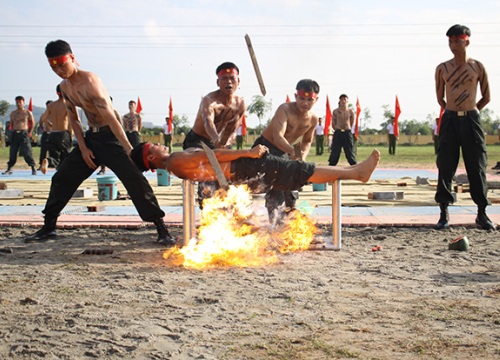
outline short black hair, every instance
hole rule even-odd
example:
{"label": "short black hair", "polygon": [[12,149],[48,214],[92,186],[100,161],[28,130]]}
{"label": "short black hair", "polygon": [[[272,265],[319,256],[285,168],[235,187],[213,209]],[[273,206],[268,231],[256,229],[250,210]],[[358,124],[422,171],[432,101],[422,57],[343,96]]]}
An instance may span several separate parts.
{"label": "short black hair", "polygon": [[450,37],[451,36],[457,36],[464,35],[471,36],[471,32],[469,28],[468,27],[464,25],[457,24],[455,25],[454,25],[447,31],[446,36]]}
{"label": "short black hair", "polygon": [[48,43],[45,48],[45,55],[49,58],[51,58],[73,53],[70,44],[63,40],[56,40]]}
{"label": "short black hair", "polygon": [[140,171],[144,172],[149,170],[149,168],[144,164],[143,153],[144,141],[133,148],[130,156],[136,166]]}
{"label": "short black hair", "polygon": [[345,97],[345,98],[349,98],[348,97],[346,94],[342,94],[339,96],[339,100]]}
{"label": "short black hair", "polygon": [[319,84],[315,81],[311,79],[303,79],[298,82],[296,86],[296,90],[303,90],[307,92],[310,92],[319,93],[320,89]]}
{"label": "short black hair", "polygon": [[19,95],[15,97],[15,101],[16,101],[20,100],[25,101],[25,98],[23,96]]}
{"label": "short black hair", "polygon": [[230,62],[225,62],[223,63],[217,67],[215,74],[218,75],[220,71],[227,69],[236,69],[236,70],[239,74],[239,69],[234,63]]}

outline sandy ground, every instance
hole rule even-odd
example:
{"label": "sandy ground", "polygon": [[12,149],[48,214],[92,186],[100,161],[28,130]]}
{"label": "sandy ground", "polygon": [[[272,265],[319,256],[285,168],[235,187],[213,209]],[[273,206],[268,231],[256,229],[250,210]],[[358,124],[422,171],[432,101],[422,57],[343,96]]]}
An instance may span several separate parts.
{"label": "sandy ground", "polygon": [[[81,229],[60,231],[59,239],[40,244],[26,244],[21,240],[32,229],[0,228],[0,359],[8,359],[353,359],[498,359],[500,355],[500,257],[498,233],[459,228],[443,232],[414,228],[368,228],[344,229],[342,251],[308,251],[279,255],[278,264],[251,268],[219,268],[201,271],[168,265],[162,257],[163,249],[155,245],[155,228],[149,227],[136,230]],[[465,234],[472,244],[468,253],[448,250],[447,241]],[[97,255],[80,254],[87,249],[113,250],[113,254]],[[380,251],[370,251],[376,245],[383,247]],[[180,236],[182,229],[174,229],[174,234]],[[324,228],[324,234],[331,234],[331,229]]]}
{"label": "sandy ground", "polygon": [[[156,231],[152,226],[134,230],[89,228],[59,231],[59,238],[42,244],[25,244],[22,240],[34,228],[0,228],[0,359],[349,359],[500,359],[500,257],[498,233],[458,228],[444,232],[415,228],[345,228],[342,233],[343,247],[341,251],[309,251],[280,255],[278,264],[248,268],[219,268],[201,271],[168,264],[162,257],[164,250],[155,243]],[[434,185],[416,185],[413,178],[369,182],[365,185],[345,181],[342,186],[342,201],[345,206],[433,206]],[[5,179],[9,188],[23,188],[26,195],[21,199],[1,199],[0,205],[43,205],[48,193],[49,181],[17,181]],[[179,206],[183,203],[180,182],[175,180],[172,187],[159,187],[152,183],[161,205]],[[331,205],[331,192],[314,192],[307,185],[299,197],[313,206]],[[370,191],[405,191],[405,201],[375,201],[367,198]],[[465,234],[472,246],[468,252],[451,251],[446,244],[451,240]],[[70,205],[101,205],[95,198],[71,199]],[[132,205],[129,199],[105,202],[106,206]],[[469,194],[458,194],[460,205],[472,205]],[[103,255],[81,254],[84,250],[113,250]],[[96,180],[89,180],[81,186],[97,190]],[[173,234],[180,237],[183,230],[174,227]],[[331,229],[322,228],[323,234],[331,235]],[[382,246],[380,251],[370,251],[376,245]],[[119,184],[119,193],[127,193]],[[496,189],[492,197],[500,195]]]}

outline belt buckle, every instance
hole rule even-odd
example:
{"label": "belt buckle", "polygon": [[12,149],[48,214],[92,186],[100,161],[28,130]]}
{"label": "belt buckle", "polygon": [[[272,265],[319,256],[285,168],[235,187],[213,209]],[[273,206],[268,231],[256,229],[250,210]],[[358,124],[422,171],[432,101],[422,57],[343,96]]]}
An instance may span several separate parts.
{"label": "belt buckle", "polygon": [[462,117],[466,116],[467,115],[467,111],[457,111],[457,116]]}
{"label": "belt buckle", "polygon": [[99,132],[99,127],[92,127],[92,132],[95,133]]}

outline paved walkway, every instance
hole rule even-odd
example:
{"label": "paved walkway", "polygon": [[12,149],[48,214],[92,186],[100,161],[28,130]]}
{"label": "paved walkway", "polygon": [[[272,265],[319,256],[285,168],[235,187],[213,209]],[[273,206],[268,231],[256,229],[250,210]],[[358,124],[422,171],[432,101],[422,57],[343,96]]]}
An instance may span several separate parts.
{"label": "paved walkway", "polygon": [[[342,226],[354,227],[377,226],[385,227],[394,226],[427,227],[433,227],[439,218],[439,208],[435,206],[415,207],[341,207]],[[81,207],[67,207],[58,220],[58,226],[67,228],[82,227],[137,228],[149,224],[143,222],[137,214],[134,207],[124,206],[106,206],[103,211],[95,212],[89,212],[87,208]],[[0,225],[17,227],[32,226],[39,226],[43,225],[42,206],[0,206]],[[450,206],[450,225],[455,226],[474,227],[476,208],[469,206]],[[166,214],[165,220],[169,225],[182,226],[182,207],[178,206],[162,207]],[[318,207],[313,209],[305,208],[318,222],[327,224],[332,222],[331,207]],[[500,206],[493,206],[488,208],[488,216],[496,223],[500,223]],[[199,212],[196,208],[196,219],[199,220]]]}
{"label": "paved walkway", "polygon": [[[433,227],[439,218],[439,208],[435,206],[404,206],[390,207],[384,206],[362,207],[347,207],[343,206],[341,211],[342,219],[342,226],[358,227],[371,226],[400,226]],[[90,212],[86,206],[67,206],[58,220],[58,227],[93,227],[134,228],[149,225],[141,220],[133,206],[112,206],[103,201],[104,211]],[[0,206],[0,225],[20,227],[29,226],[41,226],[43,222],[43,217],[41,213],[43,206],[29,205],[31,206]],[[450,225],[455,226],[473,227],[477,210],[475,206],[458,206],[450,206]],[[394,169],[377,169],[371,179],[381,179],[394,177],[394,172],[401,171],[405,176],[412,177],[423,175],[432,179],[437,177],[437,172],[430,170]],[[309,213],[320,223],[332,223],[331,206],[313,207],[306,203],[299,200],[298,207],[302,210]],[[171,225],[182,226],[182,206],[167,206],[162,207],[166,214],[165,221]],[[9,180],[16,177],[45,180],[50,179],[51,174],[33,176],[27,171],[19,170],[9,176]],[[500,223],[500,206],[494,205],[487,208],[487,213],[493,222]],[[146,177],[152,178],[157,176],[150,173]],[[196,208],[196,219],[199,219],[199,212]]]}

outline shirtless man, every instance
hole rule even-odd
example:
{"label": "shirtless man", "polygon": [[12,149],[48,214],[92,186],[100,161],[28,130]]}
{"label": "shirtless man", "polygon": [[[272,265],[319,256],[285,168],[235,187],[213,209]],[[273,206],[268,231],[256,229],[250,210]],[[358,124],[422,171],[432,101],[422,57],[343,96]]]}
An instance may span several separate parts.
{"label": "shirtless man", "polygon": [[[269,149],[263,145],[257,145],[251,149],[240,150],[216,149],[214,152],[227,180],[234,182],[247,183],[251,189],[270,186],[282,190],[296,190],[309,183],[324,183],[339,180],[357,180],[366,183],[370,178],[380,159],[380,152],[375,149],[367,160],[359,164],[348,167],[316,166],[312,163],[295,160],[289,160],[282,157],[269,154]],[[211,181],[217,178],[204,150],[193,148],[180,152],[169,153],[167,147],[159,144],[143,143],[133,149],[131,156],[138,168],[143,171],[158,169],[165,169],[182,179],[188,179],[196,181]]]}
{"label": "shirtless man", "polygon": [[[26,242],[34,242],[45,241],[49,238],[56,236],[56,224],[58,216],[83,181],[88,178],[101,163],[109,167],[122,182],[131,198],[139,214],[144,221],[154,222],[158,231],[158,242],[165,245],[172,245],[176,243],[169,233],[163,220],[165,215],[159,206],[150,184],[129,157],[132,147],[129,142],[120,123],[115,116],[109,95],[99,77],[93,73],[81,70],[77,67],[75,57],[69,44],[61,39],[46,44],[45,52],[52,70],[64,80],[60,83],[61,92],[65,102],[69,118],[78,144],[63,162],[53,177],[49,194],[43,213],[45,214],[44,224],[42,228],[25,239]],[[77,105],[84,110],[87,118],[89,127],[85,135],[76,109]]]}
{"label": "shirtless man", "polygon": [[338,108],[333,110],[332,115],[332,126],[334,130],[333,140],[329,160],[329,165],[336,166],[338,163],[342,149],[343,149],[347,160],[350,165],[356,164],[356,159],[354,151],[354,138],[352,133],[352,129],[355,119],[354,111],[348,108],[348,96],[342,93],[339,98],[339,104]]}
{"label": "shirtless man", "polygon": [[[42,171],[42,166],[43,160],[47,157],[48,149],[48,139],[51,128],[51,121],[46,110],[40,117],[39,122],[39,130],[41,130],[41,134],[39,135],[40,143],[40,147],[39,162],[40,166],[38,171]],[[49,99],[46,103],[46,108],[53,101]]]}
{"label": "shirtless man", "polygon": [[65,102],[61,92],[60,85],[56,85],[56,92],[58,96],[58,100],[54,101],[47,105],[47,109],[45,113],[51,128],[48,138],[48,145],[49,157],[42,160],[41,172],[45,174],[49,166],[58,169],[63,160],[67,157],[71,149],[72,144],[71,133],[71,125],[69,121]]}
{"label": "shirtless man", "polygon": [[[299,160],[305,160],[310,150],[319,118],[312,110],[318,99],[319,85],[314,81],[309,79],[299,80],[296,86],[295,102],[285,102],[279,106],[269,125],[265,128],[260,137],[255,140],[254,146],[261,144],[267,147],[270,153],[277,156],[284,156],[288,155],[289,158]],[[266,193],[266,206],[271,221],[274,221],[277,210],[281,204],[285,203],[286,210],[293,209],[297,196],[290,191],[283,192],[283,191],[272,189]],[[300,156],[296,156],[293,144],[300,138]]]}
{"label": "shirtless man", "polygon": [[[217,67],[216,71],[218,90],[211,92],[202,98],[193,128],[189,131],[183,143],[183,149],[193,148],[201,148],[200,142],[203,142],[213,149],[230,147],[234,143],[236,136],[236,131],[241,123],[242,116],[246,110],[244,99],[235,94],[240,83],[238,67],[234,63],[226,62]],[[211,197],[218,188],[218,182],[200,182],[198,188],[198,201],[201,208],[204,197],[205,198]]]}
{"label": "shirtless man", "polygon": [[123,116],[123,125],[127,138],[132,146],[133,147],[137,145],[141,142],[140,132],[142,128],[142,115],[136,112],[137,106],[136,102],[134,100],[130,100],[128,105],[129,107],[129,112]]}
{"label": "shirtless man", "polygon": [[7,165],[7,169],[3,172],[4,175],[8,175],[12,174],[12,169],[17,161],[18,153],[20,148],[26,163],[31,167],[32,175],[36,175],[37,173],[32,153],[31,140],[31,133],[35,125],[35,121],[32,112],[24,108],[25,104],[25,100],[23,96],[18,96],[15,98],[16,106],[16,110],[12,111],[10,115],[10,123],[12,127],[12,132],[10,142],[10,147],[9,160]]}
{"label": "shirtless man", "polygon": [[[487,197],[487,190],[486,174],[487,158],[484,132],[481,126],[479,111],[485,107],[490,101],[490,91],[487,73],[482,63],[467,56],[466,51],[469,44],[470,29],[463,25],[454,25],[447,32],[449,47],[454,56],[451,60],[442,63],[436,68],[435,77],[437,101],[445,111],[442,117],[439,136],[439,147],[437,157],[437,165],[439,172],[437,189],[434,200],[439,204],[441,212],[439,220],[435,228],[439,230],[449,227],[448,205],[454,202],[451,185],[458,165],[461,148],[470,186],[471,197],[478,207],[476,223],[480,228],[493,231],[496,227],[487,216],[485,210],[490,203]],[[481,92],[481,98],[476,102],[478,84]]]}

